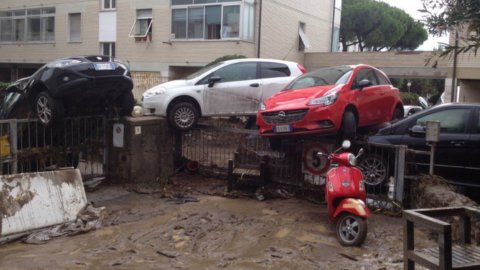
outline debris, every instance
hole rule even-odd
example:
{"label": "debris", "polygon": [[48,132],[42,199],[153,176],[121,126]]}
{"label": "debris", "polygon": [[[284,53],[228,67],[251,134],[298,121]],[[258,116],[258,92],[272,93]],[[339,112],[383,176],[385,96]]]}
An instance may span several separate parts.
{"label": "debris", "polygon": [[358,261],[358,259],[356,259],[356,258],[349,255],[343,253],[339,253],[340,256],[341,254],[341,256],[351,260],[354,261]]}
{"label": "debris", "polygon": [[57,225],[43,230],[37,231],[27,236],[23,242],[30,244],[44,244],[50,240],[54,238],[66,235],[69,236],[87,232],[93,230],[95,230],[101,227],[104,216],[104,211],[105,207],[95,208],[92,204],[88,204],[78,215],[76,221],[68,223]]}
{"label": "debris", "polygon": [[90,179],[82,181],[84,182],[84,186],[87,190],[88,191],[92,191],[96,189],[101,183],[105,181],[106,178],[103,176],[101,177],[94,177]]}
{"label": "debris", "polygon": [[176,203],[177,204],[182,204],[190,202],[198,202],[200,201],[196,198],[192,196],[187,196],[181,193],[174,193],[168,201],[172,201]]}
{"label": "debris", "polygon": [[157,251],[157,254],[164,256],[168,258],[175,258],[179,256],[177,254],[173,254],[169,252],[159,251]]}

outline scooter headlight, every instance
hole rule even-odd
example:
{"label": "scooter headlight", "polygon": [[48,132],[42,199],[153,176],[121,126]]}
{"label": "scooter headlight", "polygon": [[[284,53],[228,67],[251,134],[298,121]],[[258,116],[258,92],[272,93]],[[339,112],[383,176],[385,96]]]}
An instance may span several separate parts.
{"label": "scooter headlight", "polygon": [[348,155],[348,161],[351,166],[356,166],[356,159],[355,155],[354,155],[350,153]]}

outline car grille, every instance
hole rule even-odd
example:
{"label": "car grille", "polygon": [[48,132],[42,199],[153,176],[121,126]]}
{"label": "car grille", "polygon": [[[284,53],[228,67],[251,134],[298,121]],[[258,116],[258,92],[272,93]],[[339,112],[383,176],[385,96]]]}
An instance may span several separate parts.
{"label": "car grille", "polygon": [[279,111],[271,112],[266,112],[262,113],[265,122],[272,125],[282,124],[286,124],[291,123],[302,120],[308,111],[308,109],[302,109],[300,110]]}

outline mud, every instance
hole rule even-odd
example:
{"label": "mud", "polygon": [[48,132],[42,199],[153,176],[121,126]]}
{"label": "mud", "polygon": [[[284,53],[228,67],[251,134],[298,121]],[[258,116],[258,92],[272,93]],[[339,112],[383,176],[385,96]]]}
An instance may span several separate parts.
{"label": "mud", "polygon": [[[132,193],[117,185],[105,185],[94,192],[87,193],[87,197],[97,207],[106,206],[105,227],[86,234],[52,240],[44,245],[29,245],[17,242],[0,246],[0,269],[284,269],[403,269],[402,236],[402,218],[374,214],[369,220],[369,230],[366,242],[361,248],[341,247],[335,237],[333,224],[328,223],[326,205],[314,203],[298,198],[283,199],[271,198],[260,202],[242,193],[232,197],[224,196],[226,182],[192,175],[183,175],[174,179],[174,183],[151,194]],[[431,244],[420,235],[417,242],[419,246]]]}

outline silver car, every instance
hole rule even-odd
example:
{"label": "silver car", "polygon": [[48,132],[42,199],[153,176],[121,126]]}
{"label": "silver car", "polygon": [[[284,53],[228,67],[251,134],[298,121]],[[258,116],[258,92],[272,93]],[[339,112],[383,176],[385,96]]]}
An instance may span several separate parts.
{"label": "silver car", "polygon": [[230,116],[234,115],[245,116],[254,116],[262,101],[283,89],[293,79],[306,72],[303,66],[294,62],[269,59],[254,59],[244,58],[221,62],[201,69],[184,79],[171,81],[156,86],[146,91],[142,97],[142,103],[145,115],[155,115],[167,117],[174,128],[181,130],[190,130],[202,116]]}

